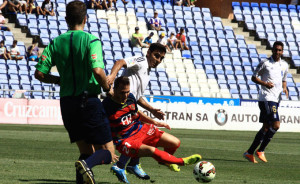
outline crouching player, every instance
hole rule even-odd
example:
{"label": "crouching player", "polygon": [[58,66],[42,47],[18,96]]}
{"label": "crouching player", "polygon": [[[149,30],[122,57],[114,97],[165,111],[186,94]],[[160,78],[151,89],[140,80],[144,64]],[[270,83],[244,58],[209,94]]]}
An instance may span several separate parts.
{"label": "crouching player", "polygon": [[[198,154],[183,158],[178,158],[173,155],[180,145],[180,140],[172,135],[158,129],[157,127],[163,127],[170,129],[169,125],[165,123],[155,121],[148,117],[137,109],[137,102],[133,95],[130,92],[130,83],[128,77],[123,76],[116,79],[114,83],[114,96],[104,99],[103,104],[110,122],[113,140],[117,150],[121,153],[132,158],[141,157],[152,157],[160,163],[167,165],[173,164],[176,165],[186,165],[193,164],[201,160],[201,156]],[[164,151],[157,149],[157,147],[163,147]]]}

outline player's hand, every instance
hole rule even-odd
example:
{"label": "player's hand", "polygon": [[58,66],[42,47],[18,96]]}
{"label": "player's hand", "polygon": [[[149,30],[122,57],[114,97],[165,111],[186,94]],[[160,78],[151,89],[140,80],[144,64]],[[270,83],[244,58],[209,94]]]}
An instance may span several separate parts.
{"label": "player's hand", "polygon": [[115,154],[113,154],[112,157],[112,163],[114,163],[118,161],[119,161],[119,156]]}
{"label": "player's hand", "polygon": [[105,94],[110,97],[112,97],[114,95],[113,88],[111,88],[110,91],[109,91]]}
{"label": "player's hand", "polygon": [[285,93],[286,97],[289,98],[289,94],[287,88],[283,88],[283,93]]}
{"label": "player's hand", "polygon": [[274,86],[275,85],[271,82],[269,81],[265,83],[265,86],[269,89],[273,88]]}
{"label": "player's hand", "polygon": [[171,130],[171,128],[167,123],[161,122],[156,122],[156,124],[154,124],[158,127],[164,127],[170,130]]}
{"label": "player's hand", "polygon": [[151,112],[154,116],[160,120],[164,120],[164,118],[165,114],[160,110],[162,109],[155,109],[155,108],[151,110]]}
{"label": "player's hand", "polygon": [[113,75],[108,75],[107,78],[107,83],[110,85],[112,85],[114,81],[115,77],[111,76]]}

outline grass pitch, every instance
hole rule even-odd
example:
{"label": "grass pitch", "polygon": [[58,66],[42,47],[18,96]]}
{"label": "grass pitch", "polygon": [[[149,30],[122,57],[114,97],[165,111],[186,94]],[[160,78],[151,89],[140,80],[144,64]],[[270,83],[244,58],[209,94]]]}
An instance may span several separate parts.
{"label": "grass pitch", "polygon": [[[175,155],[179,157],[188,156],[195,153],[199,153],[203,156],[203,160],[210,161],[215,165],[217,174],[215,180],[210,183],[233,184],[247,183],[264,184],[300,184],[300,133],[284,133],[279,131],[274,137],[272,141],[266,149],[266,156],[269,162],[254,164],[243,159],[242,155],[252,142],[256,132],[228,131],[193,130],[174,129],[168,132],[178,137],[181,141],[181,145]],[[0,184],[66,184],[75,183],[75,170],[74,163],[79,155],[75,144],[70,144],[68,136],[63,126],[12,125],[6,125],[0,124]],[[128,180],[133,184],[155,183],[158,184],[188,184],[197,183],[192,174],[193,166],[182,167],[179,173],[172,172],[165,167],[157,164],[155,160],[151,158],[142,158],[141,162],[144,169],[151,177],[150,181],[139,180],[134,175],[128,175]],[[106,166],[96,166],[93,170],[97,184],[114,184],[119,183],[116,177],[109,172],[110,165]]]}

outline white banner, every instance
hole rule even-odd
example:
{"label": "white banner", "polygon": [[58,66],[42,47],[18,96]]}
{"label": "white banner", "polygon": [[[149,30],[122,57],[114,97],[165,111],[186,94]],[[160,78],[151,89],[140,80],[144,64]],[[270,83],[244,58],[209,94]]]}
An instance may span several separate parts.
{"label": "white banner", "polygon": [[[206,106],[194,104],[187,105],[183,103],[171,103],[167,104],[157,103],[152,103],[152,107],[159,108],[166,105],[165,108],[161,108],[162,110],[166,108],[165,112],[165,121],[173,128],[200,129],[227,130],[232,130],[257,131],[262,127],[262,123],[259,122],[259,117],[260,111],[258,107],[226,106],[221,107],[219,106]],[[280,131],[289,132],[300,132],[300,108],[284,108],[282,107],[278,109],[281,123]],[[143,110],[143,112],[149,115],[148,111]],[[150,117],[154,118],[152,114]]]}

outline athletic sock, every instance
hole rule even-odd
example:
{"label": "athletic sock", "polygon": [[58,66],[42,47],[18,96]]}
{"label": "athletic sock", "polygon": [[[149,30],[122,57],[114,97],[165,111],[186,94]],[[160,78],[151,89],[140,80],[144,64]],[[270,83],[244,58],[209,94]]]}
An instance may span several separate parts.
{"label": "athletic sock", "polygon": [[274,135],[277,131],[278,130],[276,130],[271,127],[266,134],[266,135],[263,140],[261,144],[259,149],[258,150],[259,152],[263,152],[264,151],[266,147],[269,143],[273,137]]}
{"label": "athletic sock", "polygon": [[250,154],[253,154],[256,149],[262,141],[266,133],[263,128],[259,130],[256,135],[253,141],[253,142],[248,150],[249,155]]}
{"label": "athletic sock", "polygon": [[156,161],[167,164],[173,164],[184,165],[184,162],[182,158],[178,158],[164,151],[158,150],[160,149],[155,148],[155,150],[152,156]]}
{"label": "athletic sock", "polygon": [[119,168],[124,169],[126,164],[130,158],[131,157],[126,156],[122,154],[121,155],[119,158],[119,160],[116,164]]}
{"label": "athletic sock", "polygon": [[112,159],[110,151],[101,149],[99,150],[98,150],[88,158],[85,161],[87,165],[90,169],[97,165],[105,164],[109,164],[110,163]]}
{"label": "athletic sock", "polygon": [[[80,172],[76,170],[76,184],[83,184],[83,178],[81,173],[80,175]],[[77,159],[79,160],[83,160],[87,159],[90,155],[86,154],[81,154],[79,158]]]}
{"label": "athletic sock", "polygon": [[173,155],[180,146],[180,142],[177,147],[168,148],[164,148],[164,151],[172,155]]}
{"label": "athletic sock", "polygon": [[134,166],[139,164],[139,158],[131,158],[129,164],[128,162],[128,166]]}

